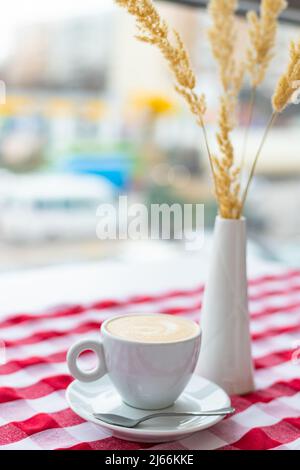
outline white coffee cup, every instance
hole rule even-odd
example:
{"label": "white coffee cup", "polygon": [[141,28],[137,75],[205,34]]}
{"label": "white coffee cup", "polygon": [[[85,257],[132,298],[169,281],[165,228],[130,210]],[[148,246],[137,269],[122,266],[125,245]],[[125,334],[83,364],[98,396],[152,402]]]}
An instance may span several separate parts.
{"label": "white coffee cup", "polygon": [[[193,336],[185,339],[168,342],[142,342],[112,335],[105,326],[113,319],[108,319],[101,325],[101,336],[100,340],[85,339],[78,342],[69,349],[67,356],[67,361],[70,372],[78,381],[87,382],[95,381],[108,374],[113,384],[125,403],[133,407],[152,410],[165,408],[172,405],[184,390],[195,369],[199,354],[201,339],[201,332],[198,325]],[[80,369],[77,363],[78,355],[87,350],[91,350],[96,354],[98,361],[96,368],[91,371],[85,371]]]}

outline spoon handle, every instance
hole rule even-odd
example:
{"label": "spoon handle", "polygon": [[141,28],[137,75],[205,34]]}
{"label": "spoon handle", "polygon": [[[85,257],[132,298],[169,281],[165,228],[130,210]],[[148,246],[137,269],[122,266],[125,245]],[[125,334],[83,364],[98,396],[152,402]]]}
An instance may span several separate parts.
{"label": "spoon handle", "polygon": [[161,417],[184,416],[193,416],[197,417],[206,416],[224,416],[235,413],[235,409],[231,407],[226,407],[228,408],[217,409],[219,410],[213,410],[194,412],[161,412],[148,415],[143,417],[138,420],[137,419],[138,423],[139,424],[148,420]]}

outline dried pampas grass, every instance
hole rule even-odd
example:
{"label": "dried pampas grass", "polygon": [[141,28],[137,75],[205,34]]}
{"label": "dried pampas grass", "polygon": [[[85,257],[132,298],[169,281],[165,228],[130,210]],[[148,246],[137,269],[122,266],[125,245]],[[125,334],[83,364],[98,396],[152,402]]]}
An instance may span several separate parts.
{"label": "dried pampas grass", "polygon": [[294,94],[296,94],[300,89],[300,41],[296,44],[295,42],[291,42],[290,49],[290,60],[286,71],[280,78],[274,93],[272,101],[273,107],[274,112],[281,113],[290,103]]}
{"label": "dried pampas grass", "polygon": [[[195,76],[192,70],[188,54],[178,33],[174,30],[174,41],[171,40],[169,30],[167,24],[160,16],[157,10],[151,0],[115,0],[117,4],[127,9],[128,12],[135,17],[136,22],[139,33],[135,36],[139,40],[154,45],[159,49],[168,63],[175,77],[176,85],[179,89],[183,89],[189,94],[190,100],[193,104],[196,97],[193,93],[196,82]],[[196,106],[202,116],[206,110],[204,95],[201,95],[201,105],[197,102]]]}
{"label": "dried pampas grass", "polygon": [[219,150],[219,157],[214,157],[213,162],[215,170],[216,186],[216,197],[218,202],[220,215],[225,218],[230,218],[234,219],[238,217],[240,212],[240,199],[239,195],[240,189],[239,180],[240,172],[239,168],[235,165],[234,149],[231,140],[231,134],[236,122],[236,108],[239,94],[242,87],[244,75],[244,64],[237,64],[236,57],[236,42],[237,38],[236,27],[236,19],[235,14],[238,4],[237,0],[210,0],[208,9],[212,19],[212,25],[208,32],[210,42],[213,54],[218,66],[223,93],[220,99],[220,106],[217,139]]}
{"label": "dried pampas grass", "polygon": [[248,119],[244,140],[241,162],[241,172],[243,171],[246,155],[249,132],[250,127],[252,122],[257,89],[264,81],[267,71],[274,54],[274,50],[278,25],[278,19],[283,10],[288,6],[286,0],[261,0],[260,11],[259,18],[256,12],[252,11],[247,13],[249,44],[246,55],[246,66],[250,76],[252,86]]}
{"label": "dried pampas grass", "polygon": [[175,89],[185,100],[189,106],[191,112],[195,115],[197,122],[201,127],[203,131],[211,169],[214,176],[214,171],[204,121],[204,117],[206,110],[206,102],[204,94],[197,94],[195,90],[196,82],[196,78],[191,66],[189,56],[185,48],[182,40],[178,32],[174,30],[172,35],[170,32],[167,23],[161,18],[159,13],[151,0],[114,0],[118,5],[125,8],[135,19],[138,30],[137,39],[143,42],[156,46],[160,51],[166,60],[175,78]]}
{"label": "dried pampas grass", "polygon": [[297,44],[292,41],[290,47],[290,60],[286,71],[280,78],[277,85],[272,99],[273,111],[257,153],[256,155],[251,169],[249,178],[246,186],[242,200],[242,205],[241,209],[243,209],[248,193],[250,185],[253,179],[255,172],[258,160],[269,133],[279,113],[283,112],[285,109],[292,101],[293,96],[296,95],[297,101],[300,89],[300,39]]}
{"label": "dried pampas grass", "polygon": [[[238,98],[242,87],[245,67],[250,74],[252,87],[252,109],[255,101],[255,91],[265,78],[267,69],[273,56],[279,15],[287,7],[286,0],[261,0],[260,17],[254,12],[248,13],[248,22],[250,42],[245,63],[237,64],[236,57],[237,38],[235,13],[238,5],[238,0],[209,0],[209,10],[212,20],[209,36],[213,54],[218,66],[222,88],[217,137],[219,155],[211,157],[204,120],[206,109],[205,95],[196,93],[196,79],[190,63],[190,59],[179,34],[175,30],[170,33],[167,23],[160,16],[151,0],[115,0],[117,4],[125,8],[135,18],[138,30],[137,39],[143,42],[151,44],[158,48],[166,60],[175,78],[175,89],[185,99],[203,131],[207,150],[214,180],[215,192],[220,214],[223,218],[236,219],[241,217],[248,192],[261,152],[270,130],[278,114],[284,110],[292,100],[293,94],[300,90],[300,42],[291,44],[289,64],[286,71],[280,78],[273,97],[273,113],[270,119],[257,152],[243,194],[240,187],[241,171],[236,164],[231,137]],[[252,118],[251,112],[249,124]]]}
{"label": "dried pampas grass", "polygon": [[300,89],[300,39],[297,44],[292,41],[290,47],[290,60],[286,71],[280,78],[277,85],[272,99],[273,111],[257,153],[254,160],[242,200],[241,210],[243,210],[244,205],[248,194],[249,188],[254,176],[258,160],[269,133],[279,113],[283,112],[285,109],[292,101],[293,96],[296,95],[297,101],[298,103],[298,97]]}
{"label": "dried pampas grass", "polygon": [[259,86],[264,80],[268,67],[273,57],[273,51],[275,44],[278,22],[278,17],[287,6],[287,2],[284,0],[261,0],[260,17],[253,11],[249,12],[247,16],[249,27],[249,40],[250,44],[247,51],[247,68],[250,74],[252,87],[255,88]]}
{"label": "dried pampas grass", "polygon": [[220,215],[224,218],[231,219],[235,219],[239,218],[241,206],[240,195],[239,172],[239,168],[235,166],[234,149],[230,137],[230,133],[232,129],[226,98],[222,97],[221,102],[219,120],[219,130],[217,134],[217,140],[221,157],[214,157],[213,161],[215,169],[216,187],[216,197],[218,202]]}
{"label": "dried pampas grass", "polygon": [[208,8],[212,19],[212,25],[208,32],[213,54],[219,68],[219,73],[224,92],[229,96],[236,97],[241,89],[244,73],[244,68],[243,64],[238,66],[235,59],[236,45],[237,36],[236,31],[236,19],[235,14],[238,4],[238,0],[210,0]]}

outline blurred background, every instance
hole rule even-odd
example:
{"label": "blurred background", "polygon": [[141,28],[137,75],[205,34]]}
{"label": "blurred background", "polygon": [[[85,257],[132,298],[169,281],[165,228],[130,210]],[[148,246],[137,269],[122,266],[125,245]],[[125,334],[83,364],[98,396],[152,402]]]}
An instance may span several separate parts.
{"label": "blurred background", "polygon": [[[140,251],[128,241],[101,241],[96,238],[96,208],[100,202],[115,203],[120,194],[127,194],[131,201],[150,203],[205,203],[205,228],[211,229],[216,211],[202,135],[185,105],[172,89],[172,79],[158,52],[134,39],[134,25],[132,19],[111,0],[60,0],[59,4],[28,0],[22,2],[11,0],[3,7],[0,31],[0,74],[2,93],[0,108],[0,267],[2,271],[106,258],[136,256],[163,257],[168,253],[185,249],[183,245],[175,242],[143,243]],[[300,266],[300,166],[299,107],[292,106],[277,122],[264,149],[246,209],[249,226],[249,236],[253,250],[268,259],[282,261],[293,266]],[[210,141],[214,142],[220,86],[206,36],[209,20],[202,1],[191,0],[182,5],[177,2],[157,2],[163,16],[179,30],[189,50],[198,78],[199,86],[206,94],[209,107],[207,122]],[[259,89],[247,153],[247,169],[253,159],[271,112],[271,96],[276,82],[288,61],[288,45],[291,38],[299,38],[299,2],[295,1],[280,27],[275,58],[263,86]],[[250,87],[247,82],[242,95],[234,139],[237,158],[241,155],[249,109]],[[242,15],[239,20],[240,52],[242,57],[246,43],[246,26]]]}

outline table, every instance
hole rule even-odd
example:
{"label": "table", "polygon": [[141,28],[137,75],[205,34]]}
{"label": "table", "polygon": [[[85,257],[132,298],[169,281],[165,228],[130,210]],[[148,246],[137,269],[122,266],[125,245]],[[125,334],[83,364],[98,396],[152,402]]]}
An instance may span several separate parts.
{"label": "table", "polygon": [[[192,254],[155,262],[139,260],[131,262],[111,261],[40,269],[15,273],[2,273],[0,277],[0,337],[6,343],[6,363],[0,366],[0,449],[149,449],[149,445],[121,441],[105,434],[100,427],[83,421],[68,408],[65,398],[65,389],[71,381],[65,362],[65,354],[68,347],[82,335],[94,336],[102,320],[112,315],[134,311],[166,312],[198,319],[209,255],[197,256]],[[300,272],[251,258],[249,263],[251,326],[255,367],[256,391],[244,397],[233,396],[232,401],[237,410],[236,414],[210,429],[189,437],[179,442],[150,446],[151,449],[300,449],[300,360]]]}

